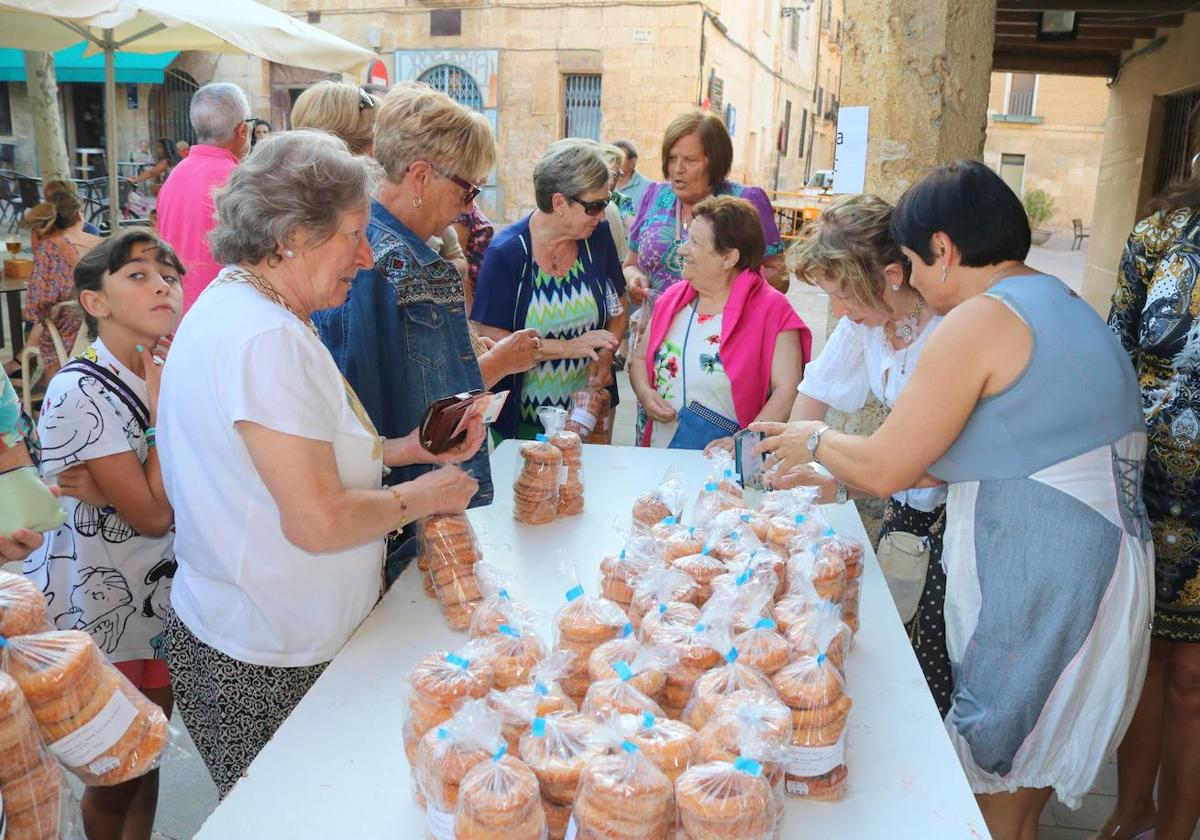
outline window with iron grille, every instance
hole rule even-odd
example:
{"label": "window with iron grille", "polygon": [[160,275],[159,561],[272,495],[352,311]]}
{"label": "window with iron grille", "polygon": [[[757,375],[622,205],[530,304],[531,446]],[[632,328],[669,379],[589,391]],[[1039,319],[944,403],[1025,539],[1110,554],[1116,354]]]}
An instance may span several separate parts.
{"label": "window with iron grille", "polygon": [[803,109],[802,114],[802,118],[800,126],[799,142],[797,154],[799,158],[803,158],[805,154],[805,143],[809,118],[809,113],[807,109]]}
{"label": "window with iron grille", "polygon": [[456,102],[474,110],[482,110],[483,104],[481,92],[477,83],[467,71],[457,66],[448,64],[438,64],[422,73],[418,80],[444,93]]}
{"label": "window with iron grille", "polygon": [[1192,90],[1164,97],[1164,113],[1157,170],[1154,183],[1154,195],[1158,194],[1171,183],[1189,178],[1193,173],[1193,159],[1200,158],[1200,87]]}
{"label": "window with iron grille", "polygon": [[785,100],[785,107],[783,123],[780,130],[781,134],[779,141],[778,148],[782,156],[786,157],[790,138],[790,129],[792,109],[792,104],[789,100]]}
{"label": "window with iron grille", "polygon": [[6,82],[0,82],[0,134],[8,135],[12,135],[12,127],[11,112],[9,94],[9,84]]}
{"label": "window with iron grille", "polygon": [[190,108],[192,96],[199,86],[195,79],[185,72],[174,69],[169,69],[165,72],[163,84],[151,86],[150,103],[150,136],[155,140],[165,137],[195,143],[195,137],[190,118]]}
{"label": "window with iron grille", "polygon": [[600,140],[601,104],[601,76],[589,74],[570,74],[564,76],[563,93],[563,136],[586,138],[596,140]]}
{"label": "window with iron grille", "polygon": [[1012,73],[1010,76],[1008,100],[1005,114],[1016,116],[1032,116],[1037,75],[1030,73]]}
{"label": "window with iron grille", "polygon": [[790,51],[794,53],[798,52],[800,37],[800,13],[795,11],[790,17],[788,42]]}

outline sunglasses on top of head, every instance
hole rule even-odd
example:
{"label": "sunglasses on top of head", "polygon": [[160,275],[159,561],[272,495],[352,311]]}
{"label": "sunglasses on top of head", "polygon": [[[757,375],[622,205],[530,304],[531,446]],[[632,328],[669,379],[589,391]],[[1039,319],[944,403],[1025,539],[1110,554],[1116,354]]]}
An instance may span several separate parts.
{"label": "sunglasses on top of head", "polygon": [[576,196],[567,195],[565,196],[569,201],[580,205],[586,214],[593,217],[601,215],[610,201],[611,197],[590,201],[584,200]]}
{"label": "sunglasses on top of head", "polygon": [[374,98],[362,88],[358,88],[358,108],[360,112],[369,109],[374,109],[376,105]]}

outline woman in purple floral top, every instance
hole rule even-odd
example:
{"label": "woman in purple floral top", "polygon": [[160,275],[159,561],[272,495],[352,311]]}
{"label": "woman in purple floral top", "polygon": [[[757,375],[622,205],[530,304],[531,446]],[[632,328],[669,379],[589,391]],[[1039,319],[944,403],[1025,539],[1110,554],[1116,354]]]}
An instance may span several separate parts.
{"label": "woman in purple floral top", "polygon": [[677,249],[686,239],[694,205],[711,195],[729,195],[747,200],[755,207],[761,221],[766,245],[766,258],[762,267],[769,283],[782,291],[787,291],[788,281],[782,258],[783,245],[767,195],[761,188],[746,186],[726,179],[732,164],[733,148],[726,128],[720,117],[708,112],[698,111],[678,116],[665,131],[662,154],[664,182],[646,187],[630,230],[629,255],[625,262],[625,275],[630,297],[635,304],[641,303],[649,290],[661,291],[679,280],[682,262]]}
{"label": "woman in purple floral top", "polygon": [[494,226],[475,202],[469,212],[462,213],[454,220],[453,225],[466,256],[468,264],[468,273],[466,293],[469,311],[485,253],[494,236]]}

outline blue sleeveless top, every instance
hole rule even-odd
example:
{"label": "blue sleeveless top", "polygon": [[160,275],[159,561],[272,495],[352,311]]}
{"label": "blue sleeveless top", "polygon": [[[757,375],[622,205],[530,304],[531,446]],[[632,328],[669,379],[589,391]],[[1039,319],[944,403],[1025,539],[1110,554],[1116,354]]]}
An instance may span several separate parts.
{"label": "blue sleeveless top", "polygon": [[1123,438],[1127,434],[1145,430],[1140,408],[1140,390],[1129,358],[1107,325],[1091,307],[1057,278],[1045,275],[1022,275],[1002,279],[984,294],[1005,302],[1029,327],[1033,340],[1031,357],[1025,369],[1005,391],[981,399],[950,449],[928,471],[946,482],[979,481],[1024,478],[1039,471]]}

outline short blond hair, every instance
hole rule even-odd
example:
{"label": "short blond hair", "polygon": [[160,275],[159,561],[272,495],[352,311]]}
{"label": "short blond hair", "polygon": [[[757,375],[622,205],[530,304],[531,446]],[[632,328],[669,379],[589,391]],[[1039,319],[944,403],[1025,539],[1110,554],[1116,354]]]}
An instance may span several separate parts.
{"label": "short blond hair", "polygon": [[883,296],[885,282],[884,269],[894,262],[902,266],[906,284],[912,268],[891,235],[890,224],[894,207],[881,198],[870,194],[842,196],[829,204],[819,217],[805,226],[798,241],[788,251],[786,257],[787,266],[802,281],[815,285],[817,278],[835,283],[844,295],[860,304],[877,309],[888,309]]}
{"label": "short blond hair", "polygon": [[363,107],[363,96],[370,96],[355,85],[330,81],[322,81],[306,90],[296,99],[291,112],[292,127],[296,129],[319,129],[327,131],[341,138],[353,154],[367,154],[373,143],[378,102],[371,100],[377,107]]}
{"label": "short blond hair", "polygon": [[378,110],[375,128],[375,158],[383,167],[389,181],[399,183],[413,163],[422,160],[472,182],[478,182],[486,177],[496,160],[496,146],[489,122],[484,115],[463,106],[444,94],[423,83],[405,81],[397,84],[389,91]]}

